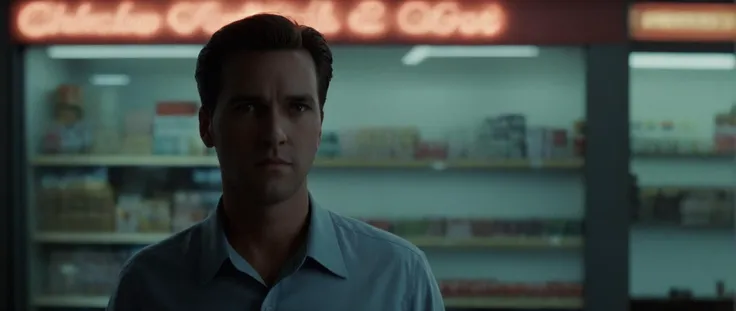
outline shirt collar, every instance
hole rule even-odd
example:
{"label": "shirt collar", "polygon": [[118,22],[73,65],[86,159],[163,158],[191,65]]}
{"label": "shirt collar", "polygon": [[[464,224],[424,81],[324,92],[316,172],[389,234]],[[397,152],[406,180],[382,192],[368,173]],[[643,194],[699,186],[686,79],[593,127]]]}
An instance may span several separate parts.
{"label": "shirt collar", "polygon": [[[309,229],[306,244],[306,256],[312,259],[338,277],[347,278],[348,274],[339,240],[332,217],[333,213],[317,205],[310,195]],[[215,277],[222,265],[229,257],[222,221],[223,214],[221,210],[222,199],[217,208],[201,225],[201,235],[202,249],[200,261],[200,277],[204,283]]]}
{"label": "shirt collar", "polygon": [[346,267],[340,242],[333,220],[333,214],[329,211],[322,208],[312,200],[310,195],[310,222],[307,240],[307,249],[306,253],[307,257],[311,258],[337,276],[344,278],[348,277],[347,267]]}

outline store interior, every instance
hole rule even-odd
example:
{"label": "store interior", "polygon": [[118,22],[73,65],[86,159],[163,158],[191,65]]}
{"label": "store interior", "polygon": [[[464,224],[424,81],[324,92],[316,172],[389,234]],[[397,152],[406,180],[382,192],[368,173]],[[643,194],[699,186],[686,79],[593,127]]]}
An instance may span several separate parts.
{"label": "store interior", "polygon": [[[310,189],[321,206],[357,218],[409,239],[425,251],[450,308],[513,309],[579,309],[582,302],[584,192],[583,167],[585,100],[585,49],[581,47],[546,47],[524,46],[486,47],[483,56],[468,57],[454,49],[420,53],[412,46],[377,47],[335,46],[335,76],[326,102],[321,151],[309,178]],[[216,203],[219,179],[215,158],[197,142],[196,113],[198,98],[193,75],[198,46],[155,46],[33,46],[25,54],[25,98],[30,180],[28,213],[30,244],[31,304],[45,310],[84,310],[104,307],[121,263],[136,251],[200,220]],[[630,291],[631,298],[664,298],[675,294],[712,300],[732,295],[736,288],[733,189],[736,184],[731,121],[736,119],[736,68],[732,67],[668,68],[655,61],[633,61],[648,55],[632,53],[631,96],[632,186],[638,188],[631,228]]]}

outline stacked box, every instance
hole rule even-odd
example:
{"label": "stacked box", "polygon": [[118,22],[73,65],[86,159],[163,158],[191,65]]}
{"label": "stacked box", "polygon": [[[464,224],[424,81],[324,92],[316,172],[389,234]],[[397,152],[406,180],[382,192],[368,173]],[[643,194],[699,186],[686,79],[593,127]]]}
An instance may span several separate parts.
{"label": "stacked box", "polygon": [[144,155],[153,153],[153,121],[154,117],[153,112],[147,109],[127,111],[124,117],[123,136],[123,140],[121,148],[124,154]]}
{"label": "stacked box", "polygon": [[89,125],[85,116],[85,110],[83,105],[81,87],[74,85],[60,85],[55,92],[54,101],[51,106],[51,119],[43,135],[41,143],[41,153],[54,154],[61,153],[72,154],[89,152],[92,142],[92,136],[89,129]]}
{"label": "stacked box", "polygon": [[730,113],[728,114],[720,114],[716,115],[715,120],[716,127],[714,137],[715,150],[717,153],[730,154],[736,152],[736,114]]}
{"label": "stacked box", "polygon": [[340,132],[340,156],[367,159],[377,159],[408,160],[414,158],[416,147],[419,141],[419,131],[415,128],[367,128]]}
{"label": "stacked box", "polygon": [[49,255],[47,269],[47,284],[46,293],[54,295],[103,296],[108,295],[113,292],[119,272],[130,253],[122,251],[98,251],[82,249],[70,249],[68,250],[52,250]]}
{"label": "stacked box", "polygon": [[496,117],[487,118],[482,124],[478,134],[475,155],[480,157],[501,158],[524,158],[527,154],[526,149],[527,131],[526,120],[525,116],[512,114],[513,115],[503,115]]}
{"label": "stacked box", "polygon": [[203,155],[205,151],[198,132],[198,105],[193,102],[161,102],[156,105],[156,113],[153,124],[153,130],[154,154],[165,155]]}
{"label": "stacked box", "polygon": [[102,182],[81,182],[58,187],[46,187],[39,191],[38,201],[39,211],[38,218],[40,231],[45,231],[83,232],[88,231],[114,231],[116,218],[114,194],[109,184]]}

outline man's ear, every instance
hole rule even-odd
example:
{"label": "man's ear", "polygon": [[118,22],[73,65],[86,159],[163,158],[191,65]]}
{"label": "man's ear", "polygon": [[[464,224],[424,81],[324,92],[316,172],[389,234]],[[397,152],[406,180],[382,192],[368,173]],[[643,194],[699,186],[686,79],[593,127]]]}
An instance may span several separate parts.
{"label": "man's ear", "polygon": [[324,112],[322,108],[320,108],[320,126],[318,142],[317,147],[318,149],[321,144],[322,134],[322,127],[324,115]]}
{"label": "man's ear", "polygon": [[201,107],[198,114],[199,122],[199,128],[200,136],[204,144],[208,149],[214,147],[214,140],[212,134],[212,116],[210,110],[204,107]]}

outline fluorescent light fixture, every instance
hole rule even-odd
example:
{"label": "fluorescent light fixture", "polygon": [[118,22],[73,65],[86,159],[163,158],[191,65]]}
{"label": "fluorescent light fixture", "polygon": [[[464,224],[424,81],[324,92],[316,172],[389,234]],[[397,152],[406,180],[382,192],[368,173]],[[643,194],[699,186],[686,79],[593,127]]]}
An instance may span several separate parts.
{"label": "fluorescent light fixture", "polygon": [[194,45],[56,45],[47,48],[47,55],[53,59],[193,59],[197,58],[202,46]]}
{"label": "fluorescent light fixture", "polygon": [[411,66],[417,65],[430,58],[522,58],[537,57],[539,54],[539,48],[535,46],[441,46],[419,45],[413,47],[402,59],[403,64]]}
{"label": "fluorescent light fixture", "polygon": [[629,64],[631,68],[640,69],[682,70],[736,70],[736,55],[727,53],[675,53],[643,52],[632,52],[629,57]]}
{"label": "fluorescent light fixture", "polygon": [[96,74],[91,76],[90,81],[91,84],[97,86],[127,86],[130,82],[130,78],[128,75],[120,74]]}

